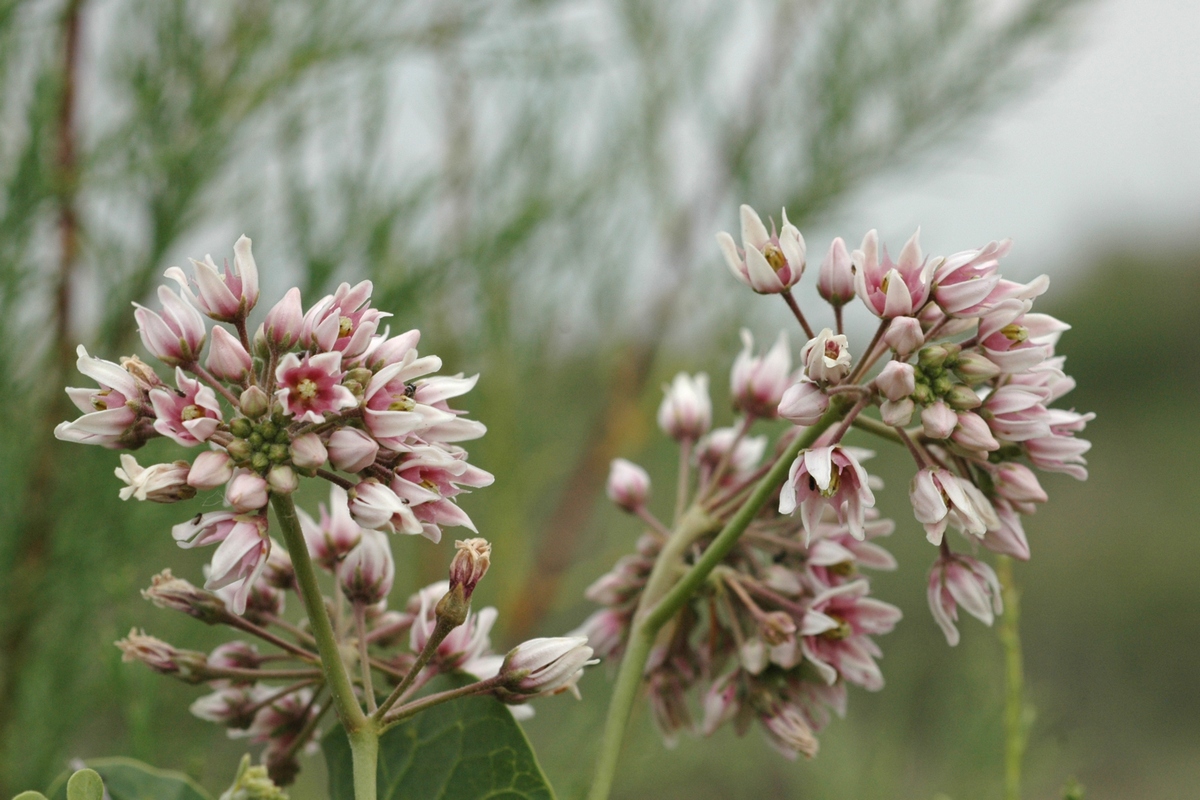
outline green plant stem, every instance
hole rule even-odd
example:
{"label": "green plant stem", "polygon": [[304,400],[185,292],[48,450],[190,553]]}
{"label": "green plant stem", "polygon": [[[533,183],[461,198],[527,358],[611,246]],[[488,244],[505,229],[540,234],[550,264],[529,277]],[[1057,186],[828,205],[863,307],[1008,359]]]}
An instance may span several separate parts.
{"label": "green plant stem", "polygon": [[294,503],[289,495],[272,494],[271,498],[294,568],[299,587],[334,706],[348,735],[352,752],[355,800],[376,800],[376,769],[378,753],[378,726],[364,714],[354,695],[353,686],[341,654],[299,523]]}
{"label": "green plant stem", "polygon": [[421,652],[405,676],[388,697],[373,714],[373,718],[376,723],[382,722],[385,716],[395,703],[399,700],[436,653],[437,648],[450,632],[457,626],[440,615],[435,618],[435,627]]}
{"label": "green plant stem", "polygon": [[404,720],[433,706],[463,697],[489,692],[493,689],[504,684],[508,678],[500,674],[491,678],[453,689],[429,695],[394,709],[389,715],[380,729],[382,733]]}
{"label": "green plant stem", "polygon": [[850,403],[840,397],[834,397],[825,415],[815,424],[805,429],[774,463],[746,501],[723,528],[697,561],[677,582],[673,582],[678,564],[686,550],[704,530],[694,512],[707,516],[695,506],[681,518],[680,524],[657,559],[632,624],[626,651],[621,663],[609,707],[594,776],[587,800],[607,800],[615,775],[624,733],[642,682],[644,669],[658,631],[672,618],[734,546],[743,532],[787,476],[791,463],[823,433],[846,414]]}
{"label": "green plant stem", "polygon": [[1011,557],[999,556],[997,560],[998,574],[1002,589],[1002,597],[1005,608],[999,629],[999,635],[1005,654],[1006,675],[1005,716],[1005,800],[1021,800],[1021,771],[1026,742],[1027,713],[1024,697],[1023,658],[1019,632],[1020,593],[1015,582]]}
{"label": "green plant stem", "polygon": [[852,426],[900,444],[904,443],[899,433],[890,426],[879,420],[859,414],[852,422]]}

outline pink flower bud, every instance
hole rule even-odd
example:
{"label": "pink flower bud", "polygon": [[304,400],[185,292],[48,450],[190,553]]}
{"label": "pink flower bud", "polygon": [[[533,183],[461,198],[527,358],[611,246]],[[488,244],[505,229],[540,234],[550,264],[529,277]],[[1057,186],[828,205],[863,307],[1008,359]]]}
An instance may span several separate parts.
{"label": "pink flower bud", "polygon": [[356,496],[350,501],[349,510],[355,521],[364,528],[411,534],[423,534],[425,530],[416,518],[408,504],[404,503],[392,490],[372,478],[357,484],[354,490]]}
{"label": "pink flower bud", "polygon": [[173,675],[189,683],[197,683],[203,680],[207,660],[205,654],[198,652],[178,649],[164,641],[132,629],[127,637],[115,643],[123,652],[122,662],[139,661],[159,673]]}
{"label": "pink flower bud", "polygon": [[223,669],[257,669],[263,662],[262,656],[258,652],[256,647],[244,641],[234,640],[217,646],[208,656],[207,662],[209,666]]}
{"label": "pink flower bud", "polygon": [[186,483],[190,466],[186,460],[163,464],[156,464],[146,468],[141,467],[133,456],[123,453],[120,458],[121,466],[115,470],[116,476],[128,485],[119,492],[121,500],[127,500],[131,497],[144,501],[149,500],[153,502],[168,503],[189,499],[195,495],[196,489]]}
{"label": "pink flower bud", "polygon": [[510,678],[505,689],[518,695],[549,695],[568,690],[576,691],[575,686],[585,666],[595,662],[591,660],[593,651],[584,637],[534,638],[512,649],[505,657],[499,673]]}
{"label": "pink flower bud", "polygon": [[806,426],[816,424],[828,409],[829,397],[817,384],[805,377],[791,386],[783,393],[778,408],[778,416],[797,425]]}
{"label": "pink flower bud", "polygon": [[338,428],[330,438],[328,448],[330,462],[337,468],[347,472],[357,472],[364,469],[374,462],[379,446],[376,440],[366,433],[355,428]]}
{"label": "pink flower bud", "polygon": [[883,395],[889,400],[898,401],[908,397],[912,394],[915,388],[915,373],[912,365],[899,361],[890,361],[876,378],[875,383]]}
{"label": "pink flower bud", "polygon": [[289,454],[293,464],[298,467],[306,469],[318,468],[324,464],[328,456],[326,447],[317,433],[307,433],[293,440],[289,447]]}
{"label": "pink flower bud", "polygon": [[[219,321],[230,322],[245,318],[256,303],[259,295],[257,267],[251,252],[251,240],[242,235],[234,245],[236,275],[226,267],[223,277],[210,256],[206,256],[203,262],[192,259],[198,291],[195,301],[201,310],[210,317]],[[185,279],[181,270],[175,280]]]}
{"label": "pink flower bud", "polygon": [[911,421],[915,408],[913,400],[906,398],[897,401],[884,400],[880,406],[881,418],[886,424],[896,427],[907,426]]}
{"label": "pink flower bud", "polygon": [[776,414],[782,395],[792,381],[790,355],[786,333],[781,332],[774,346],[762,357],[753,356],[754,338],[748,329],[742,329],[741,336],[744,347],[735,360],[731,372],[731,391],[735,407],[752,416],[770,419]]}
{"label": "pink flower bud", "polygon": [[799,753],[808,758],[815,756],[818,750],[818,742],[802,710],[790,705],[777,705],[759,716],[767,736],[768,742],[780,753],[790,759],[794,759]]}
{"label": "pink flower bud", "polygon": [[828,253],[820,267],[817,286],[820,296],[835,307],[843,305],[855,298],[855,285],[851,257],[842,238],[838,237],[833,240]]}
{"label": "pink flower bud", "polygon": [[190,705],[189,711],[199,719],[223,725],[233,730],[244,730],[250,726],[255,716],[271,692],[264,686],[235,686],[221,688],[211,694],[200,697]]}
{"label": "pink flower bud", "polygon": [[965,383],[973,385],[991,380],[1000,374],[999,367],[983,355],[973,352],[963,352],[958,357],[953,367],[953,372]]}
{"label": "pink flower bud", "polygon": [[227,484],[225,496],[226,503],[237,513],[243,513],[257,510],[266,506],[269,498],[267,481],[258,475],[250,472],[238,471]]}
{"label": "pink flower bud", "polygon": [[873,314],[884,319],[913,315],[924,305],[930,290],[926,265],[919,244],[919,229],[906,243],[895,263],[885,252],[880,262],[878,235],[873,229],[864,238],[861,249],[852,252],[857,294]]}
{"label": "pink flower bud", "polygon": [[998,467],[993,475],[995,488],[999,495],[1015,504],[1026,504],[1047,502],[1048,497],[1032,470],[1022,464],[1011,462],[1005,462]]}
{"label": "pink flower bud", "polygon": [[163,609],[179,611],[210,624],[219,621],[225,613],[225,603],[211,592],[198,588],[186,580],[174,577],[170,569],[166,569],[152,579],[152,586],[140,593],[144,598],[149,600],[156,606]]}
{"label": "pink flower bud", "polygon": [[263,328],[267,341],[277,351],[285,351],[291,348],[298,340],[302,332],[304,316],[299,289],[292,287],[284,296],[267,314]]}
{"label": "pink flower bud", "polygon": [[844,335],[835,335],[830,328],[824,328],[802,348],[800,359],[807,377],[815,382],[826,385],[839,383],[850,371],[851,357],[848,346],[848,338]]}
{"label": "pink flower bud", "polygon": [[641,467],[625,459],[617,458],[612,461],[606,489],[609,499],[619,507],[628,512],[633,513],[643,506],[648,496],[650,485],[649,474]]}
{"label": "pink flower bud", "polygon": [[293,469],[286,465],[276,465],[268,472],[267,479],[271,492],[284,495],[293,493],[298,487],[298,477]]}
{"label": "pink flower bud", "polygon": [[360,541],[363,529],[351,515],[347,491],[336,485],[330,487],[330,500],[328,509],[324,503],[320,504],[320,523],[315,522],[305,511],[297,510],[309,553],[320,565],[332,571],[336,566]]}
{"label": "pink flower bud", "polygon": [[463,588],[464,599],[469,600],[476,586],[486,573],[490,565],[491,545],[483,538],[473,538],[463,541],[455,541],[456,552],[451,564],[449,575],[451,592],[458,586]]}
{"label": "pink flower bud", "polygon": [[990,452],[1000,449],[999,442],[994,438],[988,425],[978,414],[968,411],[958,413],[958,424],[951,436],[952,440],[966,449],[981,452]]}
{"label": "pink flower bud", "polygon": [[940,545],[948,522],[968,534],[983,537],[987,531],[997,529],[1000,523],[995,510],[987,499],[971,482],[956,476],[947,470],[926,468],[918,471],[910,483],[910,499],[916,519],[922,523],[927,533],[927,538],[932,544]]}
{"label": "pink flower bud", "polygon": [[377,531],[363,531],[359,544],[346,556],[340,571],[342,591],[350,601],[370,605],[386,598],[392,589],[395,572],[395,566],[387,536]]}
{"label": "pink flower bud", "polygon": [[190,486],[200,490],[211,490],[228,482],[232,476],[233,469],[230,457],[227,453],[219,451],[207,451],[198,455],[188,472],[187,481]]}
{"label": "pink flower bud", "polygon": [[940,400],[925,408],[921,413],[921,418],[925,434],[932,439],[945,439],[950,436],[958,422],[958,415],[944,402]]}
{"label": "pink flower bud", "polygon": [[270,399],[262,389],[257,386],[251,386],[241,393],[239,400],[239,408],[245,416],[251,419],[257,419],[263,416],[270,408]]}
{"label": "pink flower bud", "polygon": [[738,697],[738,683],[736,679],[737,672],[732,672],[713,682],[703,699],[703,708],[704,716],[701,729],[706,737],[711,735],[722,725],[735,717],[741,706]]}
{"label": "pink flower bud", "polygon": [[214,326],[209,354],[205,363],[207,369],[218,379],[234,383],[241,383],[249,375],[252,365],[251,357],[239,341],[222,327]]}
{"label": "pink flower bud", "polygon": [[708,390],[708,376],[702,373],[692,377],[680,371],[669,386],[664,386],[664,397],[658,411],[658,425],[669,436],[677,440],[689,439],[694,441],[700,438],[710,429],[712,422],[712,406]]}
{"label": "pink flower bud", "polygon": [[916,317],[898,317],[893,319],[883,337],[883,341],[902,358],[906,358],[924,344],[924,338],[921,323]]}

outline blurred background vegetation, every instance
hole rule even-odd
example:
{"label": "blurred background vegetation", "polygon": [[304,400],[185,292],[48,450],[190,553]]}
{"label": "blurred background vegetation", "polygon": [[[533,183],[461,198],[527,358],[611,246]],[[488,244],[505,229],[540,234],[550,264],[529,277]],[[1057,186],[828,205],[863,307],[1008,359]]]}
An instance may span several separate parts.
{"label": "blurred background vegetation", "polygon": [[[482,379],[467,404],[491,430],[470,452],[498,481],[463,503],[495,547],[495,565],[478,596],[502,609],[496,648],[573,628],[589,612],[580,591],[631,546],[638,530],[599,500],[608,461],[618,453],[670,471],[673,457],[652,426],[661,383],[681,368],[712,373],[718,406],[740,323],[767,337],[786,321],[781,307],[742,294],[719,262],[712,234],[735,226],[739,201],[769,213],[783,204],[803,231],[828,223],[872,177],[926,169],[924,155],[942,142],[964,147],[1009,99],[1053,67],[1083,10],[1064,0],[880,0],[715,2],[306,0],[291,3],[152,0],[0,0],[0,380],[5,387],[0,452],[0,797],[45,784],[73,757],[124,754],[187,771],[215,789],[231,777],[241,747],[185,711],[198,692],[121,661],[111,642],[136,625],[186,648],[209,649],[222,635],[150,607],[136,594],[163,565],[197,582],[204,554],[178,551],[165,533],[184,509],[120,503],[109,452],[56,443],[52,425],[75,414],[60,387],[75,383],[74,343],[111,360],[138,347],[129,302],[147,299],[165,267],[211,251],[220,260],[243,231],[254,239],[267,302],[297,283],[310,303],[342,280],[371,278],[397,329],[422,328],[422,350]],[[1028,523],[1035,559],[1020,567],[1029,698],[1037,709],[1028,760],[1027,797],[1054,797],[1070,775],[1087,785],[1089,798],[1186,797],[1200,782],[1200,604],[1197,600],[1200,422],[1192,415],[1200,387],[1200,259],[1194,249],[1147,251],[1129,233],[1079,250],[1080,276],[1042,301],[1075,326],[1061,345],[1080,387],[1068,401],[1095,412],[1091,480],[1047,479],[1053,502]],[[949,650],[925,610],[923,577],[931,556],[905,506],[903,454],[884,451],[878,469],[891,486],[880,503],[900,524],[891,544],[902,569],[876,580],[876,595],[902,606],[908,619],[884,641],[886,691],[852,694],[848,718],[830,725],[814,763],[785,763],[752,736],[685,741],[667,754],[643,711],[635,719],[618,792],[624,797],[994,798],[1000,797],[1002,665],[995,635],[968,620],[962,646]],[[584,786],[609,685],[601,668],[583,681],[584,703],[546,702],[526,727],[563,798]],[[443,573],[449,550],[397,540],[397,596]],[[297,800],[324,796],[318,757],[292,792]],[[812,262],[819,262],[829,239],[809,238]],[[145,450],[151,461],[171,458],[158,441]]]}

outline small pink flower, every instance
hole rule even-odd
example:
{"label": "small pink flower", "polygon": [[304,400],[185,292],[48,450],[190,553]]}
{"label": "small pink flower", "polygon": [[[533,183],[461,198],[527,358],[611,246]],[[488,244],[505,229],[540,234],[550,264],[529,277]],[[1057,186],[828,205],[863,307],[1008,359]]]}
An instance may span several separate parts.
{"label": "small pink flower", "polygon": [[56,438],[65,441],[100,445],[110,449],[135,448],[156,433],[150,425],[150,411],[145,393],[134,376],[117,364],[90,356],[81,344],[77,349],[77,368],[82,374],[97,381],[99,389],[67,387],[66,392],[83,415],[75,420],[58,424],[54,431]]}
{"label": "small pink flower", "polygon": [[805,268],[805,243],[799,231],[787,221],[786,211],[782,212],[783,226],[778,236],[769,234],[756,212],[746,204],[740,207],[743,247],[741,254],[730,234],[722,232],[717,235],[717,241],[731,271],[737,279],[760,294],[785,292],[799,281]]}
{"label": "small pink flower", "polygon": [[169,288],[161,285],[158,289],[158,296],[163,306],[161,315],[135,303],[135,316],[141,338],[147,349],[167,366],[178,366],[196,362],[203,348],[207,331],[203,315]]}
{"label": "small pink flower", "polygon": [[956,646],[960,637],[955,624],[957,620],[957,610],[959,606],[990,627],[995,616],[1003,612],[1000,583],[991,567],[975,558],[953,554],[940,556],[935,562],[929,576],[928,599],[930,608],[935,620],[941,628],[950,646]]}
{"label": "small pink flower", "polygon": [[816,530],[825,506],[831,507],[840,522],[847,524],[855,538],[864,539],[864,511],[874,505],[874,496],[868,485],[868,475],[850,450],[838,445],[805,450],[794,461],[780,492],[779,512],[790,516],[799,506],[807,543]]}
{"label": "small pink flower", "polygon": [[807,378],[803,378],[786,389],[782,396],[777,410],[778,416],[796,425],[807,426],[815,424],[825,413],[829,405],[829,397],[818,384]]}
{"label": "small pink flower", "polygon": [[739,672],[735,670],[719,678],[712,683],[702,700],[703,718],[700,731],[706,736],[710,736],[725,723],[733,719],[738,713],[741,707],[738,676]]}
{"label": "small pink flower", "polygon": [[171,503],[188,499],[194,496],[196,491],[187,481],[190,465],[185,461],[157,464],[142,468],[131,454],[121,454],[121,466],[115,470],[116,476],[129,485],[119,491],[119,495],[122,500],[128,500],[131,496],[141,501],[148,500],[161,503]]}
{"label": "small pink flower", "polygon": [[339,573],[343,594],[352,602],[372,605],[386,598],[392,589],[395,573],[395,565],[387,536],[377,531],[363,531],[359,544],[351,550],[342,563]]}
{"label": "small pink flower", "polygon": [[812,339],[805,344],[801,350],[800,359],[805,374],[810,380],[823,385],[837,384],[850,372],[851,356],[848,346],[848,338],[844,335],[835,335],[830,328],[824,328]]}
{"label": "small pink flower", "polygon": [[216,430],[223,418],[221,408],[213,390],[187,375],[177,366],[176,371],[176,381],[179,391],[175,392],[167,388],[154,389],[148,394],[157,417],[154,424],[155,430],[183,446],[190,447],[208,440]]}
{"label": "small pink flower", "polygon": [[991,452],[1000,449],[1000,443],[994,438],[987,422],[977,414],[969,411],[962,411],[957,414],[958,423],[950,437],[955,443],[968,450],[979,452]]}
{"label": "small pink flower", "polygon": [[850,682],[875,692],[883,686],[882,674],[874,659],[882,654],[869,636],[889,633],[902,616],[899,609],[887,603],[866,596],[869,590],[867,580],[858,580],[823,591],[813,598],[802,624],[802,651],[828,685],[833,684],[839,676]]}
{"label": "small pink flower", "polygon": [[1020,442],[1049,435],[1049,413],[1043,405],[1043,395],[1016,386],[1004,385],[992,392],[983,402],[982,411],[997,439],[1013,442]]}
{"label": "small pink flower", "polygon": [[[495,608],[487,607],[478,612],[470,611],[465,622],[452,630],[436,649],[435,660],[439,667],[449,670],[464,668],[468,664],[476,662],[490,654],[490,633],[498,615]],[[449,581],[439,581],[423,588],[409,599],[407,610],[415,616],[410,632],[410,647],[415,654],[423,650],[436,626],[436,607],[441,598],[449,591]]]}
{"label": "small pink flower", "polygon": [[659,407],[657,417],[659,427],[670,437],[677,440],[697,440],[711,429],[712,419],[712,406],[708,388],[708,375],[701,373],[693,377],[681,371],[675,377],[671,384],[664,387],[664,397]]}
{"label": "small pink flower", "polygon": [[897,262],[893,263],[885,252],[880,263],[877,231],[871,230],[864,238],[861,248],[852,254],[855,271],[856,290],[859,297],[873,314],[884,319],[913,315],[920,311],[929,296],[929,266],[922,256],[919,244],[919,229],[906,243]]}
{"label": "small pink flower", "polygon": [[304,319],[299,289],[293,287],[286,292],[284,296],[267,314],[261,332],[277,352],[286,351],[296,344],[302,333]]}
{"label": "small pink flower", "polygon": [[625,459],[617,458],[612,461],[606,487],[607,496],[616,506],[633,514],[643,507],[648,496],[650,487],[650,479],[648,473],[641,467]]}
{"label": "small pink flower", "polygon": [[188,710],[200,719],[222,725],[234,730],[244,730],[250,726],[263,701],[267,700],[272,692],[264,685],[233,685],[217,689],[211,694],[202,696],[192,703]]}
{"label": "small pink flower", "polygon": [[329,459],[336,468],[348,472],[359,472],[374,462],[380,446],[372,437],[360,430],[353,428],[340,428],[334,432],[329,441],[328,448]]}
{"label": "small pink flower", "polygon": [[716,428],[700,441],[697,450],[696,456],[703,469],[714,470],[727,452],[733,449],[729,462],[730,467],[726,482],[731,484],[742,480],[759,465],[767,447],[767,436],[738,436],[738,430],[732,427]]}
{"label": "small pink flower", "polygon": [[319,524],[301,509],[297,510],[308,551],[321,566],[333,571],[338,563],[360,543],[364,530],[351,516],[348,495],[345,489],[335,485],[330,488],[330,500],[328,509],[324,503],[319,504],[320,520]]}
{"label": "small pink flower", "polygon": [[744,347],[735,360],[731,372],[731,391],[735,407],[752,416],[768,419],[775,418],[782,395],[792,382],[791,369],[791,360],[786,333],[781,331],[774,345],[764,356],[753,356],[754,342],[750,330],[742,328],[741,335]]}
{"label": "small pink flower", "polygon": [[918,471],[910,483],[910,498],[916,519],[922,523],[927,533],[927,539],[933,544],[940,546],[947,524],[952,523],[963,532],[982,538],[987,531],[999,528],[999,522],[992,504],[970,481],[960,478],[947,470],[926,468]]}
{"label": "small pink flower", "polygon": [[211,490],[223,485],[231,479],[233,474],[233,469],[230,456],[223,451],[206,451],[198,455],[191,467],[186,480],[190,486],[200,490]]}
{"label": "small pink flower", "polygon": [[[233,322],[246,317],[257,302],[259,295],[258,272],[251,250],[251,240],[243,234],[234,245],[234,264],[236,271],[231,271],[227,266],[222,276],[211,256],[206,256],[204,261],[191,260],[195,273],[199,296],[193,296],[197,307],[212,319],[225,322]],[[182,287],[190,291],[186,277],[180,269],[172,267],[168,272],[168,276],[180,283]]]}
{"label": "small pink flower", "polygon": [[1030,313],[1031,301],[1007,300],[995,305],[979,322],[978,342],[984,355],[1005,373],[1018,373],[1035,367],[1053,355],[1053,347],[1062,333],[1071,327],[1049,315]]}
{"label": "small pink flower", "polygon": [[1087,423],[1096,417],[1094,413],[1080,414],[1076,412],[1062,409],[1050,409],[1047,421],[1051,430],[1048,436],[1031,439],[1023,443],[1031,462],[1041,470],[1065,473],[1079,480],[1087,479],[1086,461],[1082,456],[1092,447],[1089,441],[1077,438],[1075,434],[1083,430]]}
{"label": "small pink flower", "polygon": [[1020,515],[1007,500],[998,497],[994,502],[994,507],[1000,526],[985,533],[981,543],[990,551],[1003,555],[1007,555],[1022,561],[1028,561],[1030,557],[1030,550]]}
{"label": "small pink flower", "polygon": [[305,355],[303,362],[292,352],[282,358],[276,370],[276,377],[279,387],[276,393],[276,399],[282,406],[286,415],[295,417],[297,421],[319,423],[325,421],[325,414],[334,413],[357,406],[358,401],[350,390],[341,385],[341,352],[329,352],[311,356]]}
{"label": "small pink flower", "polygon": [[371,343],[380,321],[390,315],[368,306],[373,286],[370,281],[363,281],[353,287],[346,283],[341,284],[333,295],[325,297],[305,314],[299,343],[308,348],[314,347],[324,352],[339,351],[348,360],[363,354]]}
{"label": "small pink flower", "polygon": [[820,745],[802,710],[791,704],[775,703],[758,715],[768,742],[775,750],[789,759],[793,760],[801,753],[807,758],[813,758],[817,753]]}
{"label": "small pink flower", "polygon": [[189,548],[221,543],[214,554],[205,588],[213,590],[236,584],[231,604],[236,614],[244,614],[246,603],[254,583],[265,568],[271,545],[267,532],[267,517],[261,514],[245,515],[229,511],[204,514],[173,527],[172,534],[180,547]]}
{"label": "small pink flower", "polygon": [[944,259],[935,270],[933,299],[945,313],[952,316],[967,317],[979,316],[988,309],[988,302],[1001,280],[997,271],[999,260],[1011,250],[1011,239],[1000,242],[992,242],[977,250],[957,253]]}
{"label": "small pink flower", "polygon": [[391,365],[405,362],[411,352],[412,358],[416,358],[416,349],[421,335],[419,330],[414,329],[390,338],[386,334],[376,336],[362,356],[362,361],[365,366],[376,371]]}
{"label": "small pink flower", "polygon": [[584,637],[534,638],[513,648],[505,657],[499,674],[512,676],[505,688],[514,694],[547,696],[569,690],[578,695],[576,686],[585,666],[596,663],[592,658],[593,651]]}
{"label": "small pink flower", "polygon": [[364,420],[368,431],[383,447],[403,452],[411,436],[425,431],[436,422],[452,421],[456,419],[454,415],[431,407],[418,405],[414,397],[416,390],[414,379],[441,369],[441,361],[437,356],[417,357],[415,350],[409,350],[403,361],[381,368],[369,382],[364,395]]}
{"label": "small pink flower", "polygon": [[1045,503],[1049,497],[1042,488],[1034,472],[1022,464],[1014,462],[1004,462],[991,471],[994,486],[997,494],[1026,513],[1033,513],[1035,503]]}
{"label": "small pink flower", "polygon": [[351,515],[362,527],[394,533],[399,532],[410,534],[425,534],[426,530],[416,518],[409,504],[405,503],[392,490],[373,479],[369,479],[358,484],[354,490],[356,495],[349,505]]}
{"label": "small pink flower", "polygon": [[852,260],[843,239],[839,237],[833,240],[828,253],[820,266],[817,289],[821,297],[834,306],[841,306],[854,299],[856,291]]}
{"label": "small pink flower", "polygon": [[219,326],[214,326],[209,354],[205,363],[206,368],[218,379],[232,383],[243,383],[250,373],[252,366],[251,357],[239,340]]}
{"label": "small pink flower", "polygon": [[949,437],[958,423],[958,415],[943,400],[939,400],[922,410],[921,419],[925,435],[932,439],[945,439]]}

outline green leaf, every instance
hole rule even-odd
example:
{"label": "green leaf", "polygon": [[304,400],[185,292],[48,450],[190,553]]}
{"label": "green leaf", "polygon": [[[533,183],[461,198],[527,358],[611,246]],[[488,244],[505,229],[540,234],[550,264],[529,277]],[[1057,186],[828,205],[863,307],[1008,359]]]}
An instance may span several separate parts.
{"label": "green leaf", "polygon": [[35,791],[25,791],[13,797],[13,800],[47,800],[43,794]]}
{"label": "green leaf", "polygon": [[[555,797],[527,739],[506,706],[490,696],[474,696],[437,705],[390,729],[379,741],[378,800],[551,800]],[[354,800],[351,751],[344,730],[339,726],[324,737],[322,744],[328,767],[330,800]],[[456,687],[474,680],[463,676],[445,676],[431,682],[431,693]]]}
{"label": "green leaf", "polygon": [[[101,778],[111,800],[211,800],[210,796],[198,785],[182,773],[156,769],[136,760],[127,758],[103,758],[87,761],[86,766]],[[81,773],[75,773],[68,783],[68,776],[64,775],[54,782],[47,793],[52,800],[76,800],[75,787]],[[86,798],[90,795],[79,795]]]}
{"label": "green leaf", "polygon": [[74,773],[67,782],[67,800],[103,800],[104,786],[100,775],[92,769],[83,769]]}

